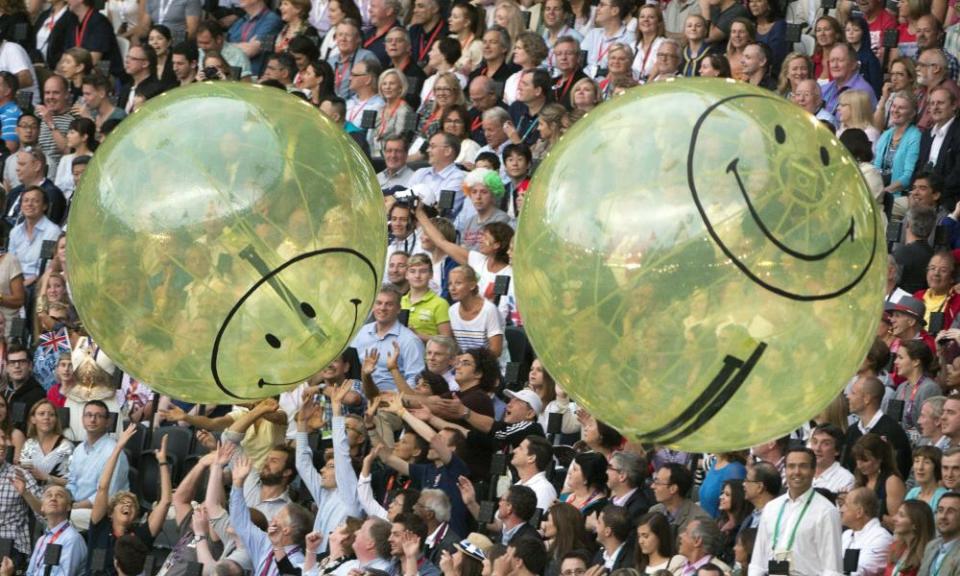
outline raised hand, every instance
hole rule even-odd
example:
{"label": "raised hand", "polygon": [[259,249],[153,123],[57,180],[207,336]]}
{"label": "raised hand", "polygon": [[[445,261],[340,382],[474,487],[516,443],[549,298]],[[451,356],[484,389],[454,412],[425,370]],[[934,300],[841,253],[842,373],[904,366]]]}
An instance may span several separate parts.
{"label": "raised hand", "polygon": [[186,417],[186,413],[182,409],[172,404],[167,410],[162,410],[158,412],[164,420],[170,422],[182,422]]}
{"label": "raised hand", "polygon": [[363,375],[367,376],[371,376],[374,372],[379,361],[379,351],[375,348],[371,348],[367,350],[361,369]]}
{"label": "raised hand", "polygon": [[194,533],[198,536],[203,535],[207,535],[209,531],[209,515],[204,505],[199,505],[194,511],[191,522]]}
{"label": "raised hand", "polygon": [[217,447],[215,454],[216,454],[216,463],[222,466],[226,466],[232,459],[237,447],[237,445],[232,442],[228,442],[224,443],[220,443]]}
{"label": "raised hand", "polygon": [[251,471],[252,467],[252,462],[245,454],[240,456],[234,461],[232,476],[234,486],[241,486]]}
{"label": "raised hand", "polygon": [[167,461],[167,442],[170,435],[164,435],[161,440],[160,448],[156,453],[156,459],[158,464],[164,465]]}
{"label": "raised hand", "polygon": [[260,401],[257,405],[255,409],[259,411],[261,414],[265,414],[274,412],[279,409],[279,405],[277,400],[271,396]]}
{"label": "raised hand", "polygon": [[395,339],[392,344],[392,352],[387,355],[386,361],[386,365],[387,369],[391,371],[399,369],[398,365],[398,361],[400,354],[400,349],[399,344]]}
{"label": "raised hand", "polygon": [[405,531],[401,537],[401,544],[404,555],[409,558],[415,558],[419,557],[421,546],[421,538],[416,533],[409,531]]}
{"label": "raised hand", "polygon": [[476,502],[476,491],[472,482],[464,476],[459,476],[457,482],[457,483],[462,499],[465,503],[472,503]]}
{"label": "raised hand", "polygon": [[307,534],[306,537],[306,550],[308,554],[315,555],[322,541],[322,533],[314,531]]}

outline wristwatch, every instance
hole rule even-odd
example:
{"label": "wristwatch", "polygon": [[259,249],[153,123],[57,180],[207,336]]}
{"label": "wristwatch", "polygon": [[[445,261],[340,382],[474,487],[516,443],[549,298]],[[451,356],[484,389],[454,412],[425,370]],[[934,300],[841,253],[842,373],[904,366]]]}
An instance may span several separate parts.
{"label": "wristwatch", "polygon": [[471,411],[468,407],[464,407],[464,412],[462,417],[461,420],[468,420],[471,413]]}

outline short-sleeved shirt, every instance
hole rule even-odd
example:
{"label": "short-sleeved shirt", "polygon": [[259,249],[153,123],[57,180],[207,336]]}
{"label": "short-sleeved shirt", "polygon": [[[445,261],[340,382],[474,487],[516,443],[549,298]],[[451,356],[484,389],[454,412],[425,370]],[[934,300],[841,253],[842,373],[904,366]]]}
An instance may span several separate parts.
{"label": "short-sleeved shirt", "polygon": [[[105,560],[104,567],[105,573],[112,576],[116,574],[113,561],[114,549],[117,539],[113,533],[111,519],[106,514],[99,522],[90,525],[87,535],[87,544],[88,550],[103,549],[105,553]],[[146,522],[140,522],[127,534],[132,534],[149,548],[153,546],[154,538]],[[93,553],[88,556],[88,570],[92,567]]]}
{"label": "short-sleeved shirt", "polygon": [[3,41],[0,45],[0,71],[4,71],[9,72],[15,75],[25,70],[29,71],[29,73],[33,81],[33,85],[22,89],[30,92],[34,95],[33,102],[35,104],[39,103],[36,74],[29,56],[25,49],[21,46],[13,42]]}
{"label": "short-sleeved shirt", "polygon": [[450,308],[450,320],[455,339],[463,350],[474,348],[489,347],[489,340],[494,336],[503,334],[503,328],[498,310],[490,301],[484,300],[481,312],[472,320],[464,320],[460,314],[460,303],[458,302]]}
{"label": "short-sleeved shirt", "polygon": [[739,17],[750,18],[750,14],[746,7],[739,3],[735,3],[721,12],[719,6],[711,7],[710,19],[713,25],[719,29],[724,33],[725,37],[729,35],[733,20]]}
{"label": "short-sleeved shirt", "polygon": [[469,477],[470,472],[467,466],[460,457],[454,454],[447,465],[438,468],[432,463],[409,465],[410,478],[420,485],[421,489],[440,489],[449,497],[451,504],[450,526],[456,534],[467,534],[467,511],[460,494],[457,479],[461,476]]}
{"label": "short-sleeved shirt", "polygon": [[[230,28],[227,35],[228,42],[235,43],[249,42],[257,38],[265,46],[274,40],[270,37],[278,34],[284,24],[277,14],[265,7],[261,12],[252,17],[246,14],[235,22]],[[265,60],[265,52],[261,53],[250,59],[253,72],[256,76],[260,74]]]}
{"label": "short-sleeved shirt", "polygon": [[[283,442],[285,438],[285,428],[261,418],[255,422],[246,432],[241,444],[245,453],[251,460],[256,468],[262,466],[264,460],[271,449],[278,444]],[[250,410],[239,406],[234,408],[229,414],[235,421]]]}
{"label": "short-sleeved shirt", "polygon": [[420,334],[433,336],[439,334],[438,325],[449,322],[449,303],[432,291],[428,291],[426,295],[415,303],[411,303],[410,292],[402,296],[401,303],[402,309],[410,311],[408,327]]}
{"label": "short-sleeved shirt", "polygon": [[6,142],[14,142],[18,141],[18,137],[16,133],[16,128],[17,122],[22,113],[20,109],[15,102],[12,101],[0,106],[0,139]]}
{"label": "short-sleeved shirt", "polygon": [[186,17],[201,17],[202,8],[200,0],[147,0],[147,10],[154,25],[162,24],[170,29],[172,36],[172,41],[174,45],[186,39]]}

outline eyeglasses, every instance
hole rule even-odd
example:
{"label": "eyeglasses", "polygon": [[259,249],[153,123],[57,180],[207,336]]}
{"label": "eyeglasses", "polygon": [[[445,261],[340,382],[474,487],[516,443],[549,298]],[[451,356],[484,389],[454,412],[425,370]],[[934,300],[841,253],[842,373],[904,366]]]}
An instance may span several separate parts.
{"label": "eyeglasses", "polygon": [[94,413],[85,413],[82,417],[93,420],[104,420],[108,418],[108,414]]}
{"label": "eyeglasses", "polygon": [[12,366],[23,365],[29,364],[31,362],[27,359],[8,359],[8,364]]}
{"label": "eyeglasses", "polygon": [[146,58],[140,57],[136,57],[128,54],[126,57],[127,61],[128,60],[138,61],[145,62],[149,60]]}

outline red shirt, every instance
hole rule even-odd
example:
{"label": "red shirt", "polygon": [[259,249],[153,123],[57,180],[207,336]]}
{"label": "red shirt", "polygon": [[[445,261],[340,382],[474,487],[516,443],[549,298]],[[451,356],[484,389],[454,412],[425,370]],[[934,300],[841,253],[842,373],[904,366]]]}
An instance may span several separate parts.
{"label": "red shirt", "polygon": [[871,47],[876,55],[882,51],[882,37],[883,31],[891,29],[897,29],[899,26],[897,18],[885,9],[881,9],[872,22],[868,21],[868,25],[870,34]]}

